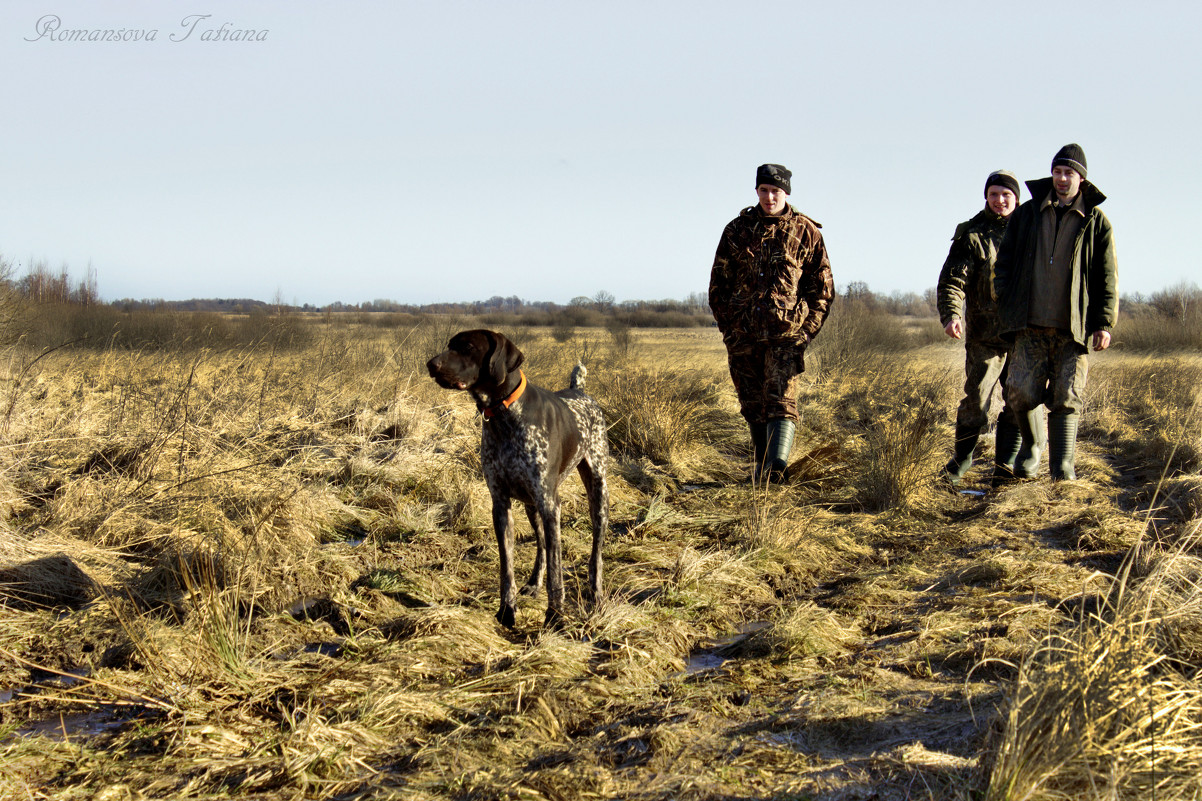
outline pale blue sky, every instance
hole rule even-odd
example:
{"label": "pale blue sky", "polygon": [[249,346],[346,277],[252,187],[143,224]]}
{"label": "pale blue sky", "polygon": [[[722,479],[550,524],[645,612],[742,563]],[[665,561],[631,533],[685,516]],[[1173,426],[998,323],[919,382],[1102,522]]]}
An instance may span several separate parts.
{"label": "pale blue sky", "polygon": [[[82,276],[91,264],[103,297],[248,297],[318,304],[387,298],[414,303],[484,299],[496,295],[560,302],[605,290],[622,299],[680,298],[704,289],[722,225],[754,201],[754,167],[769,160],[794,170],[792,204],[823,224],[837,285],[863,280],[876,291],[921,291],[935,283],[954,226],[981,208],[984,177],[995,168],[1010,168],[1026,179],[1047,176],[1053,152],[1072,140],[1082,144],[1116,233],[1122,292],[1146,292],[1195,277],[1202,118],[1202,5],[1184,2],[1005,3],[923,2],[589,2],[161,0],[155,2],[9,1],[0,10],[0,143],[0,253],[22,266],[39,259]],[[66,30],[156,30],[155,41],[64,42]],[[202,41],[223,26],[259,31],[263,41]],[[57,32],[39,37],[39,20],[51,14],[62,21]],[[187,38],[182,22],[206,14]]]}

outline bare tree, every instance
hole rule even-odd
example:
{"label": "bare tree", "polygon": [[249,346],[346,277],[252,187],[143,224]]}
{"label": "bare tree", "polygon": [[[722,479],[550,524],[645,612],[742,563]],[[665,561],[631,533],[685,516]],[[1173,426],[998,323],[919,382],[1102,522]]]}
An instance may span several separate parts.
{"label": "bare tree", "polygon": [[1192,282],[1183,281],[1154,293],[1148,300],[1149,304],[1163,315],[1184,323],[1194,316],[1202,312],[1202,289]]}

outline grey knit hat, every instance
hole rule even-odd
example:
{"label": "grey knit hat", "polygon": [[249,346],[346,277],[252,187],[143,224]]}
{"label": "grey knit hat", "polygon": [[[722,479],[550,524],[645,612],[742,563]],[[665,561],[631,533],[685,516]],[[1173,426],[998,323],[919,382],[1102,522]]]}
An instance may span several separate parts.
{"label": "grey knit hat", "polygon": [[1064,146],[1057,152],[1052,162],[1052,168],[1059,166],[1066,166],[1078,172],[1084,180],[1087,176],[1087,166],[1085,154],[1081,146],[1075,143],[1071,143]]}
{"label": "grey knit hat", "polygon": [[791,194],[791,171],[780,164],[762,164],[757,168],[756,177],[756,187],[766,184],[780,188],[787,194]]}
{"label": "grey knit hat", "polygon": [[984,192],[986,197],[988,197],[988,188],[995,185],[1003,187],[1014,193],[1017,200],[1020,196],[1020,182],[1015,174],[1006,170],[997,170],[990,173],[985,184]]}

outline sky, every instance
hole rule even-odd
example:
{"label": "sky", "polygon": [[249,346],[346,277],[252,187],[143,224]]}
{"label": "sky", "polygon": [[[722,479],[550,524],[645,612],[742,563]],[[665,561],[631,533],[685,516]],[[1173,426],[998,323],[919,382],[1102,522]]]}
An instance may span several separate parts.
{"label": "sky", "polygon": [[[860,280],[877,292],[921,292],[935,284],[955,226],[981,209],[986,174],[1005,167],[1026,180],[1048,176],[1053,153],[1069,141],[1081,144],[1115,233],[1122,292],[1147,294],[1198,276],[1193,232],[1202,214],[1202,156],[1197,133],[1202,129],[1202,4],[1191,2],[889,2],[473,0],[130,0],[7,0],[0,9],[0,254],[19,274],[38,262],[81,279],[92,270],[102,298],[251,298],[317,305],[386,299],[415,304],[511,297],[560,303],[605,292],[620,300],[679,299],[704,290],[722,226],[755,201],[755,166],[774,161],[793,170],[791,204],[822,224],[837,286]],[[114,31],[120,41],[87,41]]]}

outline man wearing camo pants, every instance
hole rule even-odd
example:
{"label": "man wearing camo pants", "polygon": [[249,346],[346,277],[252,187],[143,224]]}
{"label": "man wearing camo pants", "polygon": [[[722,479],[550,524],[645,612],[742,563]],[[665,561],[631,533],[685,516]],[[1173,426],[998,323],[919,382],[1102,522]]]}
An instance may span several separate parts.
{"label": "man wearing camo pants", "polygon": [[1106,198],[1088,179],[1084,150],[1076,143],[1063,146],[1052,159],[1052,177],[1026,182],[1032,197],[1013,216],[1001,244],[995,268],[994,287],[1000,310],[1003,335],[1013,342],[1006,392],[1007,400],[1018,415],[1025,445],[1037,437],[1025,413],[1046,402],[1048,409],[1048,442],[1049,468],[1053,480],[1074,480],[1076,435],[1088,370],[1088,345],[1099,351],[1109,347],[1118,312],[1117,264],[1110,221],[1098,207]]}
{"label": "man wearing camo pants", "polygon": [[709,291],[710,306],[727,347],[730,372],[744,417],[750,426],[754,455],[753,478],[779,481],[783,476],[798,421],[796,398],[804,365],[804,351],[823,325],[834,294],[832,274],[820,226],[788,204],[792,173],[780,164],[763,164],[756,170],[757,205],[746,208],[724,228],[713,263]]}
{"label": "man wearing camo pants", "polygon": [[[941,321],[948,336],[965,341],[965,376],[964,395],[957,409],[953,455],[944,468],[943,475],[953,484],[957,484],[972,466],[974,451],[982,431],[988,423],[993,391],[999,379],[1005,387],[1007,354],[1010,346],[1001,336],[997,305],[993,298],[992,278],[997,251],[1012,214],[1018,206],[1020,187],[1017,177],[1011,172],[999,170],[988,175],[984,189],[985,207],[974,216],[957,227],[937,284],[937,303]],[[1011,407],[1006,403],[997,420],[995,439],[995,463],[993,481],[995,485],[1014,478],[1017,460],[1019,476],[1025,476],[1038,466],[1042,442],[1020,456],[1020,427]],[[1040,415],[1031,428],[1042,432],[1043,421]]]}

